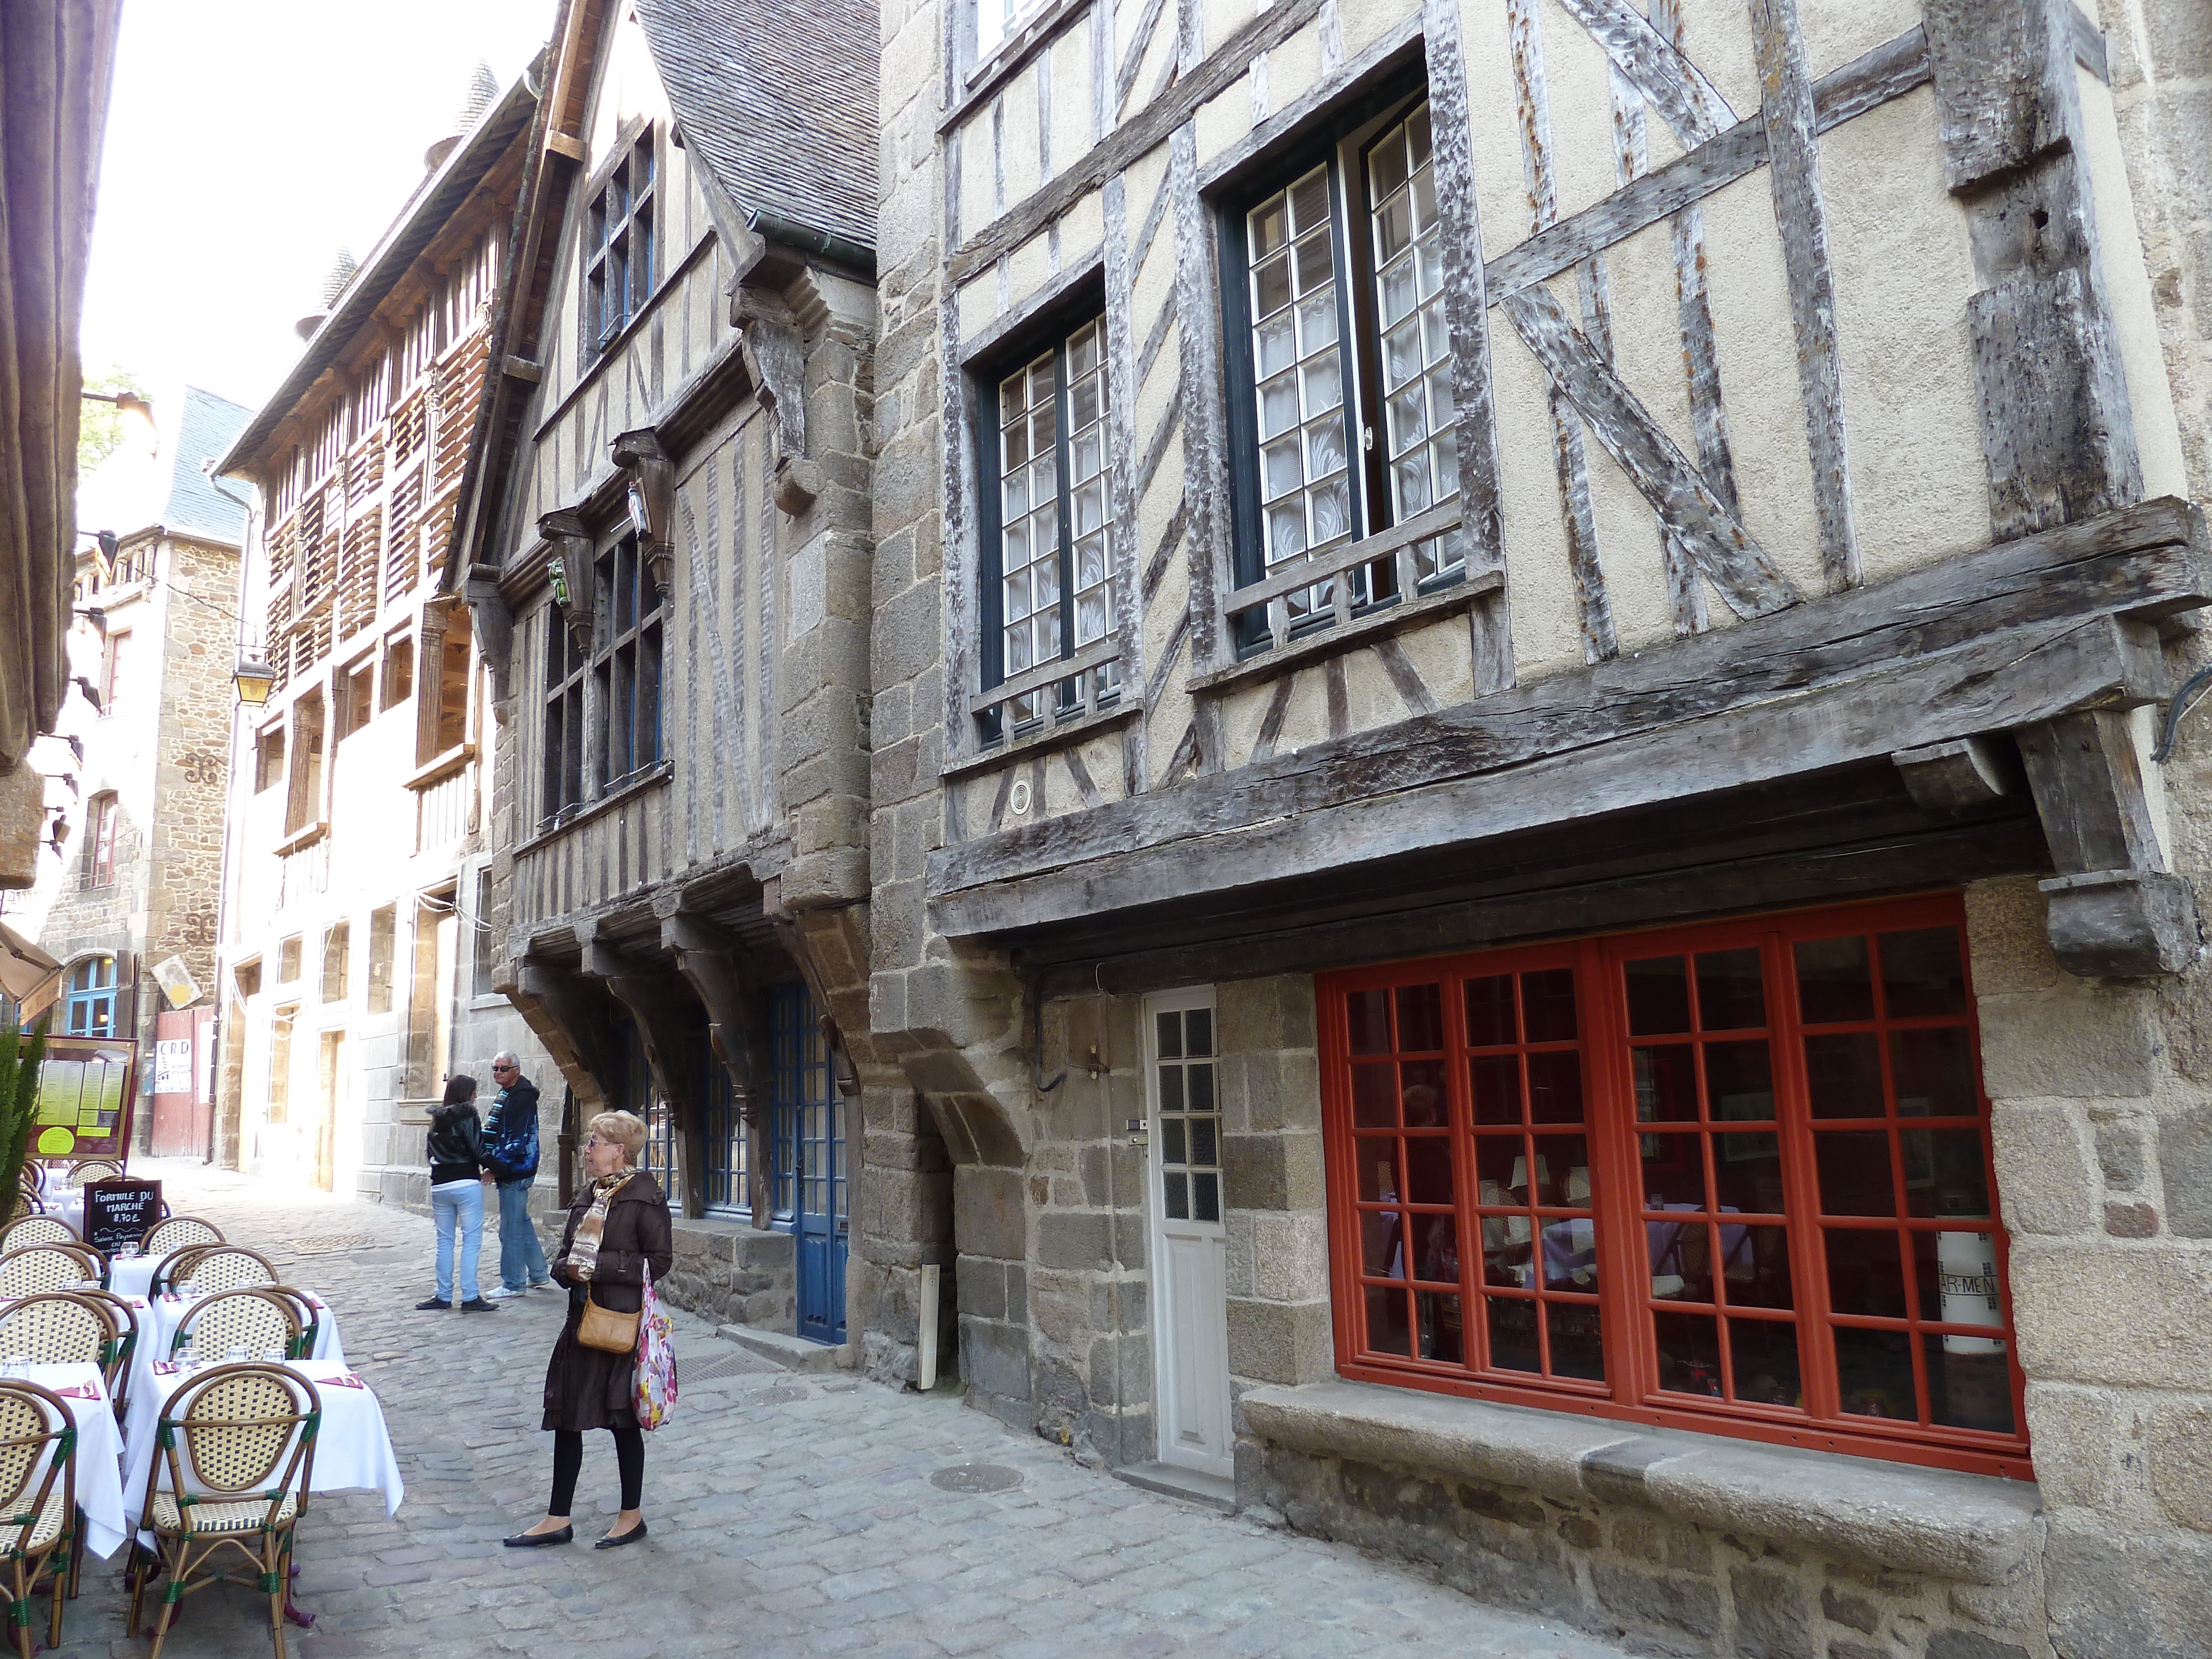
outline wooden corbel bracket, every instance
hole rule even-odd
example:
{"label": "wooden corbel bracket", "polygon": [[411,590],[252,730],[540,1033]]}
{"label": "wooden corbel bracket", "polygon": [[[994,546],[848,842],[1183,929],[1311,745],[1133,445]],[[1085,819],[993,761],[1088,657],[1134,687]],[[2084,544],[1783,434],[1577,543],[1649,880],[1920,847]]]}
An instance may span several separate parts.
{"label": "wooden corbel bracket", "polygon": [[674,576],[672,524],[674,499],[673,465],[652,428],[641,428],[621,434],[611,441],[610,453],[614,465],[631,473],[626,492],[629,518],[640,538],[640,551],[663,599],[669,597]]}
{"label": "wooden corbel bracket", "polygon": [[555,603],[562,611],[574,647],[587,656],[594,643],[596,612],[593,589],[595,581],[590,532],[578,514],[564,510],[542,514],[538,521],[540,532],[555,548],[558,573],[553,581]]}
{"label": "wooden corbel bracket", "polygon": [[771,414],[777,451],[773,489],[778,508],[794,516],[809,509],[823,487],[819,469],[809,458],[805,417],[804,334],[797,318],[782,296],[767,289],[740,285],[732,296],[732,319],[739,329],[744,356],[763,404]]}
{"label": "wooden corbel bracket", "polygon": [[504,704],[508,697],[514,618],[513,609],[500,587],[500,568],[495,565],[476,564],[469,567],[461,586],[464,599],[470,608],[480,654],[492,675],[495,704]]}
{"label": "wooden corbel bracket", "polygon": [[2081,976],[2142,979],[2176,975],[2198,959],[2200,924],[2189,884],[2171,871],[2146,794],[2141,759],[2130,716],[2119,709],[2075,712],[2017,730],[2016,736],[2057,874],[2039,884],[2048,901],[2048,937],[2062,965]]}

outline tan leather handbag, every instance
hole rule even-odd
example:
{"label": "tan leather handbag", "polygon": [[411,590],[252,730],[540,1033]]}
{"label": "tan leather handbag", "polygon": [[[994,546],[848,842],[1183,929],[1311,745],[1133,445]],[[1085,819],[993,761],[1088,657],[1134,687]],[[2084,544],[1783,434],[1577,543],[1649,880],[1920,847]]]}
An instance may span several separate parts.
{"label": "tan leather handbag", "polygon": [[586,1301],[578,1331],[578,1341],[584,1346],[610,1353],[635,1354],[637,1346],[641,1312],[623,1313],[609,1309],[593,1300],[587,1285]]}

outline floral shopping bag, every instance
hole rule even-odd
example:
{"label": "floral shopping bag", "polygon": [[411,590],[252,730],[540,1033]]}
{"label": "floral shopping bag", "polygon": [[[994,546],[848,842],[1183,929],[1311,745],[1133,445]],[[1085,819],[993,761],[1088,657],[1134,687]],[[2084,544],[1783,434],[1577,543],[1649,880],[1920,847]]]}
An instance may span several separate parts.
{"label": "floral shopping bag", "polygon": [[677,1403],[678,1389],[677,1364],[672,1341],[672,1322],[654,1290],[649,1265],[644,1268],[643,1299],[638,1329],[634,1402],[638,1424],[646,1431],[655,1430],[665,1421]]}

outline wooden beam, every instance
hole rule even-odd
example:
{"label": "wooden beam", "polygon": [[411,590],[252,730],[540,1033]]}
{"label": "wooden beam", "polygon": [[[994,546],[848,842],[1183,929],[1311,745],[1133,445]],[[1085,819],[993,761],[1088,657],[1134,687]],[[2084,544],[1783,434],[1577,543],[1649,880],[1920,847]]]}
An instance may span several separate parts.
{"label": "wooden beam", "polygon": [[1831,592],[1856,585],[1862,576],[1855,524],[1834,287],[1819,161],[1817,110],[1796,0],[1750,0],[1771,183],[1790,293],[1824,574]]}
{"label": "wooden beam", "polygon": [[2154,978],[2177,975],[2197,960],[2200,932],[2190,884],[2172,872],[2148,799],[2133,724],[2124,713],[2094,709],[2021,728],[2016,734],[2057,876],[2044,883],[2049,937],[2062,964],[2078,975],[2102,977]]}
{"label": "wooden beam", "polygon": [[1704,143],[1735,121],[1735,113],[1701,71],[1648,20],[1624,0],[1560,0],[1563,6],[1605,52],[1614,67],[1659,114],[1686,151]]}
{"label": "wooden beam", "polygon": [[1750,535],[1585,336],[1573,327],[1559,303],[1547,289],[1532,286],[1505,301],[1506,313],[1560,393],[1572,403],[1600,443],[1658,511],[1733,611],[1741,617],[1761,616],[1797,602],[1799,596]]}
{"label": "wooden beam", "polygon": [[[1753,115],[1674,161],[1644,176],[1487,262],[1486,274],[1492,302],[1567,270],[1593,252],[1607,247],[1744,178],[1766,161],[1767,141],[1762,117]],[[1817,131],[1823,132],[1928,83],[1930,73],[1926,35],[1917,26],[1819,80],[1814,86]]]}
{"label": "wooden beam", "polygon": [[1956,813],[1988,807],[2012,791],[2015,769],[1989,738],[1972,737],[1895,753],[1891,757],[1914,801],[1929,811]]}
{"label": "wooden beam", "polygon": [[[1601,744],[1644,738],[1698,720],[1873,679],[1899,665],[1963,659],[2002,634],[2022,657],[2039,655],[2051,670],[2040,693],[2014,674],[2003,696],[1982,699],[1984,711],[2045,696],[2099,695],[2077,672],[2084,649],[2098,660],[2088,678],[2119,676],[2147,697],[2163,692],[2162,667],[2141,662],[2130,642],[2096,640],[2089,623],[2124,616],[2154,621],[2212,601],[2212,562],[2201,516],[2187,503],[2166,498],[2106,518],[1929,565],[1879,583],[1680,641],[1673,647],[1511,690],[1388,728],[1047,823],[992,835],[932,854],[928,884],[937,898],[1060,870],[1079,881],[1090,862],[1198,838],[1243,845],[1254,824],[1304,823],[1310,812],[1489,773],[1525,775],[1532,763]],[[1934,731],[1927,707],[1897,703],[1880,755],[2023,722],[2007,720]],[[2055,636],[2078,635],[2074,668],[2062,665]],[[1686,778],[1732,758],[1691,754]],[[1788,771],[1814,763],[1807,754],[1773,757]]]}
{"label": "wooden beam", "polygon": [[1280,46],[1316,16],[1322,0],[1287,0],[1287,3],[1263,11],[1211,52],[1198,66],[1099,144],[1092,147],[1073,167],[1011,209],[959,246],[946,263],[945,281],[956,287],[1018,248],[1098,186],[1109,174],[1123,170],[1192,118],[1197,110],[1247,75],[1251,58]]}
{"label": "wooden beam", "polygon": [[758,989],[742,965],[742,953],[733,938],[701,918],[678,911],[662,919],[661,944],[708,1014],[708,1037],[716,1055],[728,1070],[748,1140],[748,1200],[754,1227],[765,1230],[772,1222],[773,1200],[769,1176],[771,1154],[767,1113],[772,1076],[771,1033],[758,1001]]}

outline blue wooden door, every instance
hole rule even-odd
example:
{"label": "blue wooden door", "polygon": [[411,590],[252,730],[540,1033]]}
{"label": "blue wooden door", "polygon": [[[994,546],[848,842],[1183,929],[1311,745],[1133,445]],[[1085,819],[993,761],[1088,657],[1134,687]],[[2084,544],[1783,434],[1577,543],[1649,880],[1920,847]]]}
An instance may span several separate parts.
{"label": "blue wooden door", "polygon": [[805,984],[791,982],[771,992],[774,1042],[773,1084],[779,1224],[787,1217],[796,1242],[798,1334],[823,1343],[842,1343],[846,1336],[844,1284],[848,1235],[847,1182],[841,1108],[817,1008]]}

